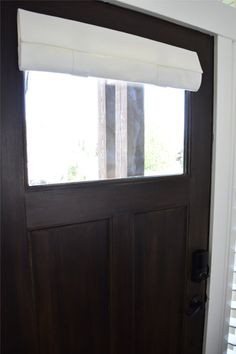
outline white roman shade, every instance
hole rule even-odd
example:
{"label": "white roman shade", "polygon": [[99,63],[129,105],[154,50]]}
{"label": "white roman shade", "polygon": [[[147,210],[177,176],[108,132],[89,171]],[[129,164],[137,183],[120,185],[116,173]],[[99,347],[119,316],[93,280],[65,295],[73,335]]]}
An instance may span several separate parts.
{"label": "white roman shade", "polygon": [[83,76],[90,76],[136,82],[149,83],[158,85],[185,89],[192,91],[197,91],[201,85],[202,71],[198,56],[195,52],[125,33],[97,26],[18,9],[18,39],[19,69],[65,73]]}

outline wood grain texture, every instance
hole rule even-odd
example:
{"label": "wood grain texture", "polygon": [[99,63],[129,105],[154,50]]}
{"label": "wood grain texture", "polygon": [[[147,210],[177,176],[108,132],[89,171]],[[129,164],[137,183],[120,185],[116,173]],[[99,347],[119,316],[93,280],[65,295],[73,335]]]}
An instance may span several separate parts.
{"label": "wood grain texture", "polygon": [[1,100],[1,208],[1,313],[1,352],[5,354],[24,353],[38,353],[35,313],[31,280],[31,271],[28,253],[26,218],[24,200],[24,138],[23,129],[24,105],[23,74],[18,71],[17,60],[17,50],[16,11],[15,6],[1,2]]}
{"label": "wood grain texture", "polygon": [[127,180],[114,182],[99,183],[91,183],[74,185],[41,188],[33,188],[25,193],[26,203],[27,222],[29,228],[46,227],[52,225],[76,223],[79,220],[102,218],[115,213],[119,213],[125,210],[141,211],[161,208],[173,205],[182,205],[188,203],[190,188],[190,180],[189,176],[176,176],[178,177],[159,178],[131,181]]}
{"label": "wood grain texture", "polygon": [[153,354],[157,352],[169,354],[176,354],[181,353],[181,347],[183,331],[183,325],[185,294],[185,285],[186,281],[185,276],[186,255],[187,227],[187,209],[183,207],[181,208],[171,209],[155,212],[136,214],[134,222],[135,242],[135,354],[149,353]]}
{"label": "wood grain texture", "polygon": [[113,230],[112,245],[112,267],[111,290],[112,297],[111,301],[112,305],[111,318],[111,332],[112,336],[111,347],[111,353],[116,354],[134,354],[134,299],[135,295],[134,282],[134,252],[133,248],[134,244],[133,223],[133,215],[126,213],[121,213],[114,216],[112,226]]}
{"label": "wood grain texture", "polygon": [[91,353],[106,354],[110,353],[109,347],[110,309],[110,279],[109,224],[107,220],[36,231],[32,232],[30,236],[35,291],[37,308],[40,343],[40,353],[56,354],[63,353]]}

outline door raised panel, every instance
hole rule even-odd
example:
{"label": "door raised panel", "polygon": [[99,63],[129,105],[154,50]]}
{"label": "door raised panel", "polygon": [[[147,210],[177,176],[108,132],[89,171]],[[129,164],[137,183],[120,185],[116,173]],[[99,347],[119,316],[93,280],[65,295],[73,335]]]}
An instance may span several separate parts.
{"label": "door raised panel", "polygon": [[183,306],[185,283],[185,270],[186,248],[187,235],[186,231],[187,219],[187,208],[183,207],[177,208],[138,214],[136,214],[134,222],[135,242],[135,349],[135,353],[140,354],[147,353],[152,354],[160,353],[176,354],[181,352],[181,340],[183,321]]}
{"label": "door raised panel", "polygon": [[71,353],[89,353],[104,354],[109,353],[109,304],[110,300],[109,293],[109,220],[102,220],[77,225],[34,231],[30,233],[30,242],[33,273],[34,289],[36,296],[36,309],[38,321],[40,353],[48,354]]}

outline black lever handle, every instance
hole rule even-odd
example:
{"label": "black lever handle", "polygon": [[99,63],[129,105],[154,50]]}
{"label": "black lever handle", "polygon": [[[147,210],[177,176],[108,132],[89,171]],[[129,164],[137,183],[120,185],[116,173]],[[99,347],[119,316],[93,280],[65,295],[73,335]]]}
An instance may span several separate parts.
{"label": "black lever handle", "polygon": [[198,313],[205,307],[205,302],[207,301],[203,301],[200,296],[194,296],[190,302],[189,308],[186,313],[188,316],[193,317]]}

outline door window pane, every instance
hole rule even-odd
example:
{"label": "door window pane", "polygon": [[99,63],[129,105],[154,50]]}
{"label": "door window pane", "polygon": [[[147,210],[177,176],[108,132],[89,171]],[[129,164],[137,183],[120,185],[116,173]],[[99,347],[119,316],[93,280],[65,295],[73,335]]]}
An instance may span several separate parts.
{"label": "door window pane", "polygon": [[131,83],[120,81],[81,77],[62,74],[39,72],[25,72],[25,96],[27,139],[27,157],[28,179],[29,185],[39,185],[121,178],[184,174],[184,90],[157,87],[153,85]]}

